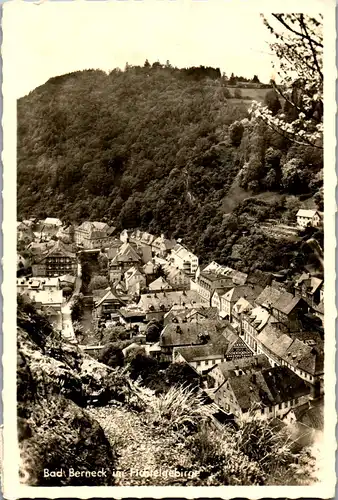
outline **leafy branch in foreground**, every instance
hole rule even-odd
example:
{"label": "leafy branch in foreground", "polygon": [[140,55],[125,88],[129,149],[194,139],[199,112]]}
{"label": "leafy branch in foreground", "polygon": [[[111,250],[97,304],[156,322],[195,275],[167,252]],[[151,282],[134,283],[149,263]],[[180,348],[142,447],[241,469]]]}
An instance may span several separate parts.
{"label": "leafy branch in foreground", "polygon": [[[263,119],[273,130],[280,133],[292,141],[304,145],[310,145],[322,149],[323,119],[323,48],[322,17],[315,18],[304,14],[273,14],[270,21],[263,16],[264,23],[277,41],[269,45],[279,59],[279,70],[277,71],[280,81],[278,85],[272,80],[275,89],[285,102],[284,112],[274,117],[267,107],[254,101],[250,111],[252,116]],[[281,32],[272,22],[277,22],[283,28]]]}

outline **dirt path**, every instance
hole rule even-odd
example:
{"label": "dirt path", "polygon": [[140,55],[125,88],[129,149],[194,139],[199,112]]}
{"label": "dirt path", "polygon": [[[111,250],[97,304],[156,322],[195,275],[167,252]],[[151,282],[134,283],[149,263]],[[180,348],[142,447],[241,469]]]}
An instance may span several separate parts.
{"label": "dirt path", "polygon": [[169,470],[173,475],[176,468],[184,468],[191,469],[191,458],[184,448],[185,444],[172,441],[172,437],[156,432],[146,421],[145,414],[137,414],[120,407],[105,407],[89,409],[90,414],[99,422],[112,446],[119,454],[116,470],[120,472],[115,475],[115,485],[123,486],[146,485],[180,485],[193,484],[187,477],[169,477]]}

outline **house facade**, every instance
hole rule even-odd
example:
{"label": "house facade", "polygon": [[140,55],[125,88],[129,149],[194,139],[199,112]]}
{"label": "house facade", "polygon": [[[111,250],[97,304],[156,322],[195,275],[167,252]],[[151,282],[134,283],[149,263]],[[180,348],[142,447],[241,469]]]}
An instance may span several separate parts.
{"label": "house facade", "polygon": [[76,275],[77,271],[77,261],[76,254],[69,248],[61,242],[57,241],[54,246],[46,251],[41,258],[32,265],[32,270],[33,276],[45,276],[49,277],[65,275],[65,274]]}
{"label": "house facade", "polygon": [[197,256],[180,244],[176,244],[171,250],[170,255],[169,253],[168,259],[170,263],[173,267],[178,268],[184,271],[188,275],[194,275],[198,268],[199,264],[199,260]]}
{"label": "house facade", "polygon": [[227,379],[216,391],[214,397],[216,402],[225,412],[233,414],[236,420],[250,420],[254,418],[258,418],[266,420],[283,416],[292,408],[300,406],[307,402],[310,397],[310,388],[306,383],[286,367],[275,367],[261,370],[250,374],[231,374]]}
{"label": "house facade", "polygon": [[182,270],[178,268],[174,268],[170,265],[167,269],[166,280],[172,287],[173,288],[179,290],[185,290],[190,289],[191,277]]}
{"label": "house facade", "polygon": [[87,249],[92,249],[104,247],[109,245],[114,239],[112,234],[116,228],[110,228],[109,225],[103,222],[89,221],[85,221],[79,226],[74,230],[74,237],[76,245],[82,246]]}
{"label": "house facade", "polygon": [[[231,278],[222,276],[213,272],[209,272],[201,271],[197,279],[198,292],[202,300],[209,305],[214,307],[218,307],[218,303],[216,299],[220,296],[222,290],[225,292],[233,287],[233,283]],[[212,298],[217,289],[217,296],[216,294],[212,303]]]}
{"label": "house facade", "polygon": [[232,310],[237,301],[242,298],[249,302],[253,302],[257,296],[261,293],[263,289],[258,285],[250,285],[241,285],[234,287],[221,296],[220,303],[221,301],[221,306],[220,313],[221,317],[227,318],[232,322]]}
{"label": "house facade", "polygon": [[93,313],[94,318],[98,319],[101,318],[107,320],[112,319],[112,315],[115,318],[118,310],[122,307],[126,305],[126,303],[109,289],[108,289],[104,295],[100,298],[94,302]]}
{"label": "house facade", "polygon": [[210,369],[224,360],[224,353],[220,352],[220,349],[217,349],[217,346],[211,346],[205,345],[207,346],[181,347],[174,347],[173,352],[173,359],[172,359],[174,363],[186,363],[197,371],[198,373],[203,374]]}
{"label": "house facade", "polygon": [[318,227],[321,224],[322,220],[320,213],[316,210],[310,210],[300,209],[297,213],[296,215],[297,219],[297,224],[300,228],[304,228],[310,226],[314,227]]}
{"label": "house facade", "polygon": [[307,273],[303,273],[299,279],[296,282],[294,286],[295,295],[301,297],[308,303],[311,308],[319,304],[321,300],[321,289],[323,285],[323,280],[319,278],[312,276]]}

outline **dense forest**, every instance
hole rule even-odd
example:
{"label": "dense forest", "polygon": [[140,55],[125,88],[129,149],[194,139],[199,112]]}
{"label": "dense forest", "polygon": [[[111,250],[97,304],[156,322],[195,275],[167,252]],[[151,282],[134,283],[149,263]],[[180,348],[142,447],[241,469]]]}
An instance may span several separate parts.
{"label": "dense forest", "polygon": [[[257,267],[268,270],[288,267],[298,258],[299,242],[273,240],[261,232],[259,222],[272,218],[295,222],[295,213],[306,198],[316,208],[323,209],[322,149],[293,142],[249,113],[251,101],[245,94],[246,89],[233,89],[217,68],[187,68],[183,70],[147,61],[143,67],[126,66],[124,71],[116,69],[107,74],[99,70],[81,71],[53,78],[18,101],[18,218],[34,215],[39,217],[52,216],[79,223],[87,219],[108,221],[119,228],[142,228],[154,233],[180,238],[205,260],[216,259],[244,270]],[[264,101],[275,117],[281,114],[286,121],[295,119],[294,110],[271,89],[265,89]],[[268,202],[261,194],[268,193]]]}

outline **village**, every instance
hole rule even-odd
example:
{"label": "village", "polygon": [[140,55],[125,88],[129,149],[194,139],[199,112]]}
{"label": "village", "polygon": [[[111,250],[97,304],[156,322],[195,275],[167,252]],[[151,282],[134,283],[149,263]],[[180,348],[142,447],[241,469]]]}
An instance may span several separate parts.
{"label": "village", "polygon": [[[146,355],[161,362],[186,364],[198,377],[201,389],[205,392],[217,411],[236,420],[253,418],[276,419],[285,424],[296,424],[313,433],[323,431],[324,365],[324,279],[307,270],[291,279],[282,273],[270,273],[257,270],[247,274],[214,262],[201,266],[197,256],[185,246],[182,240],[177,241],[138,230],[124,230],[120,233],[104,222],[87,221],[78,226],[63,224],[60,219],[48,217],[44,221],[32,219],[17,222],[17,293],[30,299],[66,341],[73,343],[89,354],[99,353],[104,347],[102,332],[119,326],[130,341],[122,355],[142,346]],[[308,226],[319,227],[322,223],[321,214],[314,210],[298,210],[297,227],[299,231]],[[74,322],[74,311],[80,300],[82,310]]]}

